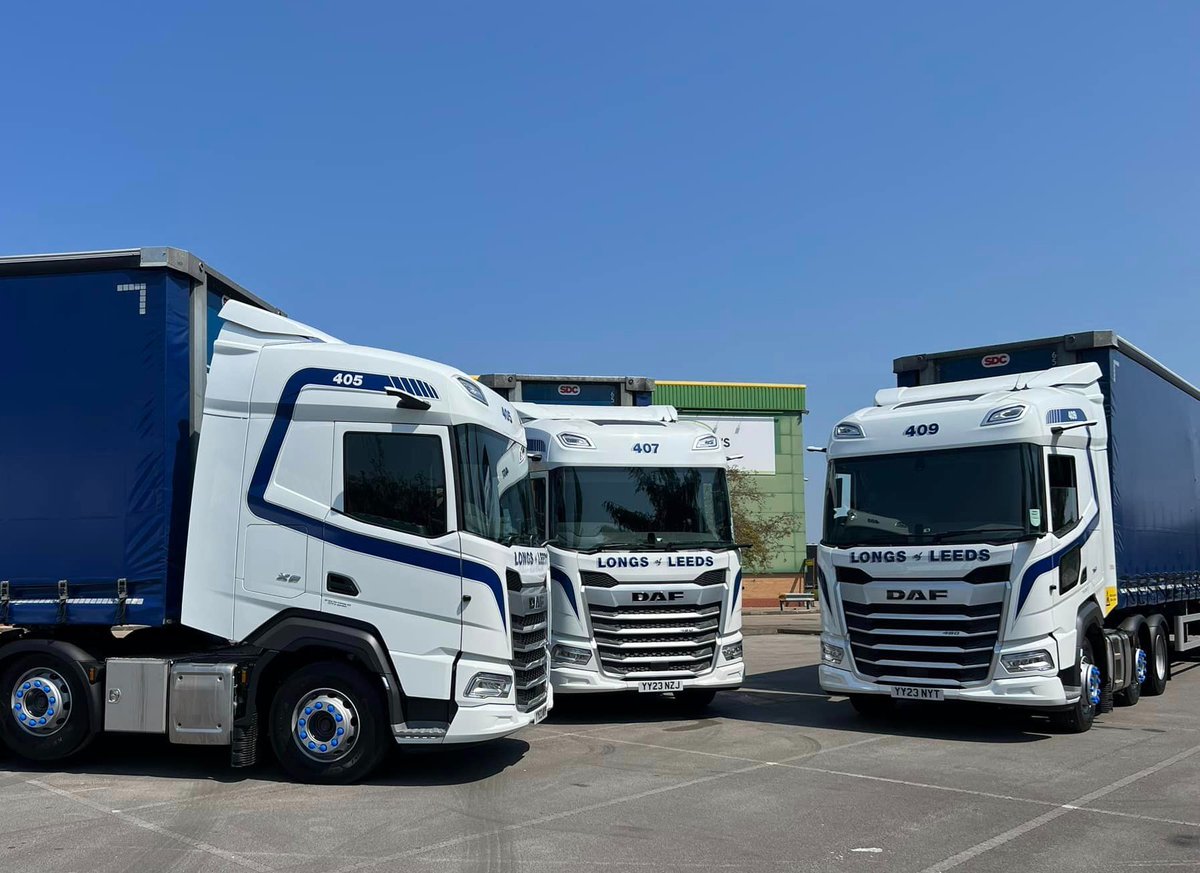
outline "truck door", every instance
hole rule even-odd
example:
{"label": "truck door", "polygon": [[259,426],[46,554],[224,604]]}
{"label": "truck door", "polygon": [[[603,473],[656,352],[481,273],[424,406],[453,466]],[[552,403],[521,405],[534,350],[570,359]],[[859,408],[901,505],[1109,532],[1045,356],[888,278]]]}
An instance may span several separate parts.
{"label": "truck door", "polygon": [[1103,538],[1096,529],[1099,506],[1095,498],[1096,489],[1086,451],[1054,447],[1047,454],[1047,492],[1049,500],[1048,528],[1064,550],[1059,559],[1059,586],[1057,594],[1068,606],[1059,617],[1062,631],[1072,629],[1078,604],[1094,594],[1098,573],[1103,573]]}
{"label": "truck door", "polygon": [[370,623],[381,633],[407,696],[441,699],[451,696],[452,664],[461,647],[462,582],[448,428],[438,426],[370,423],[337,423],[333,451],[333,495],[325,529],[322,612]]}

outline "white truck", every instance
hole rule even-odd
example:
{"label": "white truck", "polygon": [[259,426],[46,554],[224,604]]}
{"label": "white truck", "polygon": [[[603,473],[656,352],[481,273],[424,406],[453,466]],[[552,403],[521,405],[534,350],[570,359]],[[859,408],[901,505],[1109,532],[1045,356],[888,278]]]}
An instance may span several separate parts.
{"label": "white truck", "polygon": [[718,690],[739,688],[744,676],[740,604],[742,574],[734,536],[723,446],[710,429],[701,423],[680,420],[675,408],[516,404],[526,427],[539,529],[549,545],[551,585],[551,681],[558,694],[633,691],[648,693],[670,692],[687,709],[700,709],[710,704]]}
{"label": "white truck", "polygon": [[401,354],[346,344],[276,312],[184,251],[136,250],[0,260],[2,432],[0,436],[0,626],[0,695],[9,694],[0,735],[18,756],[45,761],[66,758],[103,731],[164,735],[175,744],[229,745],[234,766],[253,764],[262,732],[287,773],[304,781],[347,782],[367,776],[391,744],[467,744],[504,736],[544,718],[553,700],[547,674],[548,557],[535,532],[524,432],[511,405],[455,368]]}
{"label": "white truck", "polygon": [[902,358],[894,364],[900,386],[879,391],[873,404],[839,421],[829,443],[823,537],[818,554],[818,579],[824,606],[820,683],[827,692],[848,695],[859,712],[879,717],[898,700],[966,700],[1041,709],[1068,731],[1087,731],[1096,714],[1166,691],[1173,654],[1198,645],[1194,625],[1200,618],[1200,390],[1112,332],[1086,332],[1025,342]]}

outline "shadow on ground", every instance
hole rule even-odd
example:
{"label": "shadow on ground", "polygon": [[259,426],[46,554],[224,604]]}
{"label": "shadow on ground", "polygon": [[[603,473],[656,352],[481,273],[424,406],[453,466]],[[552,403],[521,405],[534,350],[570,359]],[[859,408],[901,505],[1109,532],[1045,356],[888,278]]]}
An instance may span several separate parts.
{"label": "shadow on ground", "polygon": [[829,698],[820,689],[815,664],[751,675],[738,692],[719,692],[714,702],[702,712],[691,711],[667,695],[640,695],[635,693],[608,695],[558,695],[549,723],[565,726],[589,726],[654,723],[686,722],[673,730],[695,730],[717,725],[719,719],[865,733],[985,743],[1029,743],[1048,739],[1054,732],[1046,717],[1023,712],[1013,708],[951,702],[936,704],[903,703],[887,718],[869,719],[859,715],[845,698]]}
{"label": "shadow on ground", "polygon": [[[0,745],[0,771],[35,778],[40,774],[57,773],[203,780],[225,784],[236,784],[247,781],[293,782],[278,766],[266,744],[260,751],[257,765],[247,768],[231,768],[228,748],[172,745],[165,738],[111,735],[101,737],[79,755],[68,760],[40,764],[21,759]],[[400,786],[443,786],[467,784],[490,778],[517,764],[529,750],[529,744],[515,736],[476,746],[465,755],[460,747],[441,749],[394,749],[366,784]]]}

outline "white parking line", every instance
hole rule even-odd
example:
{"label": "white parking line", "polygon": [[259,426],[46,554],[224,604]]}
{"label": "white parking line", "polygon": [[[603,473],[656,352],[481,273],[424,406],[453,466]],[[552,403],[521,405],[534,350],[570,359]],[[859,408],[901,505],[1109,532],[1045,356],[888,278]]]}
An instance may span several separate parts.
{"label": "white parking line", "polygon": [[227,851],[168,829],[132,815],[112,809],[94,801],[79,796],[37,780],[30,779],[25,782],[45,791],[113,817],[123,822],[167,837],[192,848],[262,873],[272,873],[273,868],[258,863],[233,852]]}
{"label": "white parking line", "polygon": [[416,847],[376,859],[353,864],[337,869],[332,873],[349,873],[383,865],[392,865],[399,861],[419,855],[501,835],[507,833],[541,826],[551,822],[659,795],[665,793],[684,789],[775,766],[790,761],[802,759],[839,748],[847,748],[881,740],[886,737],[876,736],[839,746],[814,750],[778,761],[760,762],[728,772],[712,774],[679,783],[674,783],[636,793],[559,812],[481,832],[462,835],[435,843]]}
{"label": "white parking line", "polygon": [[942,873],[1009,842],[1058,818],[1077,810],[1095,800],[1108,795],[1200,752],[1200,745],[1196,745],[1167,759],[1087,794],[1068,804],[1064,804],[926,868],[920,873]]}

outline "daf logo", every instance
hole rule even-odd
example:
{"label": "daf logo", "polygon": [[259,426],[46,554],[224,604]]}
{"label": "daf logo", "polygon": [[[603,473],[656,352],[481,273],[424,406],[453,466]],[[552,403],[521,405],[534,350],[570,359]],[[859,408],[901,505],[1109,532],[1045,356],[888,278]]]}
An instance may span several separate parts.
{"label": "daf logo", "polygon": [[633,602],[664,602],[681,600],[684,596],[683,592],[674,591],[670,592],[655,591],[651,592],[633,592],[631,595]]}
{"label": "daf logo", "polygon": [[933,601],[947,599],[949,591],[945,590],[937,590],[937,589],[926,591],[918,589],[909,591],[894,589],[886,589],[886,598],[890,601],[900,600],[913,601]]}

